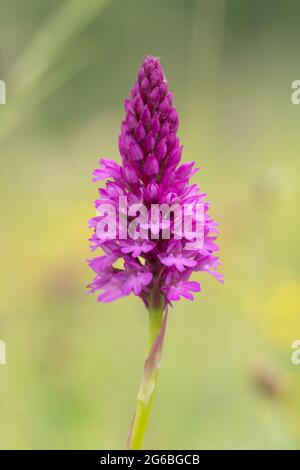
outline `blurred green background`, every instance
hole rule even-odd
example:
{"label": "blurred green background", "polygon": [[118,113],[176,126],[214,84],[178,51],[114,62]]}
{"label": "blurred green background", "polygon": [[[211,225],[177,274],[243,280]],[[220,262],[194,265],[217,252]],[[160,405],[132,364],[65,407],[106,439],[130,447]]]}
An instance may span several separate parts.
{"label": "blurred green background", "polygon": [[98,190],[91,182],[91,173],[100,157],[119,159],[117,141],[123,114],[123,100],[128,94],[140,64],[146,54],[160,56],[181,118],[179,134],[184,147],[184,160],[196,160],[202,170],[194,178],[212,201],[212,214],[221,224],[220,246],[226,285],[222,286],[206,275],[198,276],[204,287],[194,302],[180,301],[170,313],[161,374],[153,414],[144,447],[161,449],[266,448],[300,448],[300,368],[291,363],[291,342],[300,338],[299,149],[300,106],[291,104],[291,81],[300,79],[299,46],[300,2],[287,0],[111,0],[12,0],[0,3],[0,78],[7,83],[7,104],[0,107],[0,195],[1,201],[0,256],[1,261],[0,338],[7,343],[7,365],[0,365],[0,448],[91,448],[123,448],[134,408],[147,343],[147,316],[141,302],[133,296],[108,305],[97,304],[95,297],[86,295],[85,287],[93,276],[85,261],[89,256],[87,220],[94,214],[93,203]]}

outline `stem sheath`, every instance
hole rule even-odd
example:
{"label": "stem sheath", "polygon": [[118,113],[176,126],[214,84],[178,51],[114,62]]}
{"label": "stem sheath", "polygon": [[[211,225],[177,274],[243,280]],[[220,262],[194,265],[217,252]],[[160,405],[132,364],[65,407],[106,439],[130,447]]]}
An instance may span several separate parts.
{"label": "stem sheath", "polygon": [[152,410],[154,393],[156,388],[159,371],[167,317],[167,311],[164,312],[162,301],[156,302],[154,298],[148,310],[149,314],[149,352],[145,362],[143,374],[139,390],[135,414],[127,441],[127,448],[131,450],[136,450],[141,449],[144,437]]}

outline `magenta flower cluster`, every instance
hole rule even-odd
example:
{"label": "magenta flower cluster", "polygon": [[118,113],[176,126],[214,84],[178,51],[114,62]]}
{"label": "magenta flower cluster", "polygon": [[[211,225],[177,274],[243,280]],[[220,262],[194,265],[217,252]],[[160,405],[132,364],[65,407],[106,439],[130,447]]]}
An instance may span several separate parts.
{"label": "magenta flower cluster", "polygon": [[[189,184],[189,179],[197,170],[192,162],[180,164],[182,152],[182,147],[176,134],[178,129],[178,114],[173,105],[173,97],[168,87],[160,61],[157,57],[147,56],[143,62],[129,98],[125,102],[125,118],[122,124],[119,140],[119,149],[122,159],[121,165],[111,160],[101,159],[99,168],[94,171],[94,182],[108,179],[105,188],[99,188],[99,198],[95,201],[96,208],[108,202],[118,209],[119,196],[126,196],[129,204],[143,203],[147,208],[152,204],[167,204],[194,205],[200,202],[205,206],[203,247],[193,250],[186,248],[187,241],[184,237],[178,240],[173,237],[174,221],[171,222],[171,239],[164,239],[160,236],[156,239],[121,239],[116,236],[114,240],[98,236],[96,228],[101,216],[91,218],[90,225],[93,229],[91,243],[92,251],[100,247],[105,254],[88,261],[96,276],[89,286],[91,292],[99,291],[98,300],[102,302],[108,302],[133,293],[138,296],[148,305],[149,295],[154,289],[160,294],[166,305],[183,297],[193,300],[193,293],[201,290],[200,283],[189,280],[193,271],[206,271],[223,283],[222,275],[217,272],[219,262],[216,254],[218,247],[215,242],[217,234],[216,222],[208,215],[209,203],[204,201],[206,194],[200,193],[197,184]],[[159,235],[163,227],[163,219],[157,230]],[[123,264],[122,268],[114,267],[121,260]]]}

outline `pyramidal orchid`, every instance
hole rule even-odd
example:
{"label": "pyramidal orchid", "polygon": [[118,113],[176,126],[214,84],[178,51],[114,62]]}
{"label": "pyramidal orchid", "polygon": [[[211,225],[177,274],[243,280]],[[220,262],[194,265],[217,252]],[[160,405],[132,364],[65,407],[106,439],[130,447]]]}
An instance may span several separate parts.
{"label": "pyramidal orchid", "polygon": [[133,294],[142,300],[149,313],[149,349],[139,390],[136,410],[127,441],[128,449],[140,449],[150,415],[159,370],[166,325],[168,307],[182,298],[193,300],[193,294],[201,290],[200,283],[191,280],[192,273],[202,271],[209,273],[223,283],[223,276],[216,271],[219,265],[217,254],[218,247],[215,243],[217,233],[216,222],[208,215],[209,203],[205,201],[206,194],[201,193],[197,185],[188,182],[197,170],[192,162],[181,164],[182,147],[177,136],[178,124],[178,114],[173,105],[173,96],[169,90],[160,61],[157,57],[148,56],[144,60],[130,94],[129,98],[125,100],[125,118],[122,124],[119,139],[119,149],[122,160],[120,165],[113,160],[101,159],[93,175],[95,182],[107,180],[105,186],[99,189],[99,197],[95,202],[97,213],[89,222],[93,232],[91,239],[91,250],[102,249],[102,254],[90,260],[89,265],[96,274],[94,279],[89,286],[90,292],[97,292],[97,301],[108,302]]}

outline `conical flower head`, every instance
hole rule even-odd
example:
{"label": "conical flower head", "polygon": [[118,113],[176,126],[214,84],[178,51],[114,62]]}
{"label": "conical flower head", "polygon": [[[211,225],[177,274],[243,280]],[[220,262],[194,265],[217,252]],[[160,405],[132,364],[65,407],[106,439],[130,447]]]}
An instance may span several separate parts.
{"label": "conical flower head", "polygon": [[[197,185],[190,185],[189,180],[196,170],[193,162],[180,164],[182,147],[176,134],[178,129],[178,114],[173,105],[173,97],[168,87],[160,61],[157,57],[148,56],[144,60],[130,94],[129,98],[125,100],[125,118],[122,124],[119,139],[119,149],[122,159],[121,166],[111,160],[100,159],[100,167],[94,171],[94,181],[107,179],[105,188],[98,189],[100,197],[96,202],[97,216],[90,220],[90,224],[94,231],[91,241],[93,249],[101,248],[105,254],[89,261],[90,266],[97,274],[90,286],[91,292],[100,291],[98,301],[107,302],[132,293],[140,297],[148,305],[150,294],[155,292],[166,304],[184,297],[193,301],[192,292],[200,291],[200,283],[189,280],[193,271],[206,271],[212,274],[222,282],[222,276],[216,272],[219,262],[215,252],[219,249],[214,242],[216,238],[216,223],[208,215],[208,204],[204,199],[206,195],[201,193]],[[120,262],[124,263],[122,267],[116,267]]]}

